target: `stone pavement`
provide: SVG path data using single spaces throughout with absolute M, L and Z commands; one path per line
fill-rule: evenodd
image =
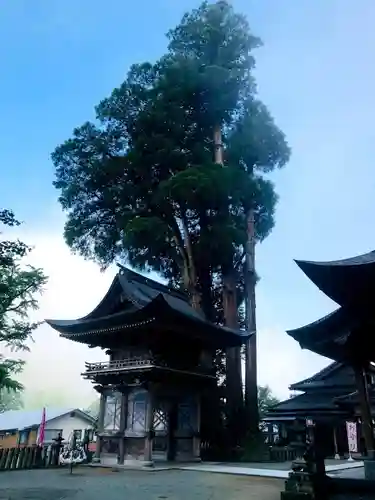
M 199 464 L 179 465 L 180 469 L 188 471 L 206 472 L 237 475 L 241 475 L 274 478 L 283 479 L 287 479 L 291 468 L 291 462 L 279 463 L 230 463 L 208 462 L 197 463 Z M 342 461 L 326 460 L 326 470 L 328 475 L 335 474 L 335 476 L 338 472 L 352 470 L 363 469 L 363 462 L 359 461 Z
M 274 500 L 280 500 L 280 492 L 284 486 L 284 481 L 275 479 L 240 476 L 235 476 L 227 474 L 214 474 L 175 470 L 149 472 L 143 471 L 121 471 L 115 472 L 111 469 L 79 467 L 74 470 L 72 475 L 65 469 L 5 471 L 0 473 L 0 500 L 137 500 Z
M 358 467 L 360 468 L 356 468 L 345 470 L 336 471 L 330 474 L 333 476 L 342 478 L 359 479 L 363 479 L 365 478 L 364 473 L 364 467 Z M 374 493 L 374 497 L 375 499 L 375 495 Z

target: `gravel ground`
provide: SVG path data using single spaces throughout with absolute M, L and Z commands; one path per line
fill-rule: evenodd
M 176 470 L 156 472 L 128 471 L 114 472 L 110 469 L 93 469 L 84 467 L 75 469 L 72 476 L 66 469 L 0 472 L 0 500 L 103 500 L 199 500 L 279 500 L 284 484 L 282 480 L 228 475 L 224 474 L 183 471 Z

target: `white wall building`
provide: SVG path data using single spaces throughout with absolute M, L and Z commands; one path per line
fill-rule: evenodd
M 42 418 L 43 409 L 33 411 L 26 411 L 22 410 L 14 411 L 8 411 L 0 414 L 0 447 L 2 440 L 7 442 L 7 446 L 21 444 L 19 445 L 34 444 L 38 433 Z M 64 408 L 60 409 L 50 408 L 46 408 L 46 418 L 44 442 L 47 444 L 52 442 L 60 432 L 64 440 L 68 440 L 74 432 L 78 441 L 83 438 L 85 429 L 93 429 L 95 420 L 94 418 L 81 410 L 76 408 Z M 12 435 L 13 439 L 9 439 Z
M 71 436 L 73 432 L 75 433 L 77 440 L 83 439 L 84 431 L 86 429 L 93 428 L 94 419 L 92 417 L 78 409 L 70 409 L 66 412 L 54 417 L 49 418 L 47 408 L 46 410 L 46 420 L 44 440 L 46 443 L 52 441 L 60 431 L 62 436 L 66 441 Z

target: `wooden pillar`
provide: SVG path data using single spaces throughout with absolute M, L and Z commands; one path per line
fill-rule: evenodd
M 153 441 L 154 425 L 153 427 L 154 421 L 154 395 L 153 391 L 150 387 L 148 393 L 148 398 L 146 407 L 145 430 L 146 434 L 145 439 L 144 460 L 147 464 L 152 465 L 152 457 Z
M 366 373 L 363 367 L 354 367 L 359 400 L 361 413 L 362 427 L 364 438 L 368 456 L 371 459 L 375 459 L 375 451 L 373 429 L 372 419 L 369 398 L 367 382 L 366 377 Z
M 123 464 L 125 456 L 125 433 L 127 417 L 127 406 L 128 394 L 124 389 L 121 394 L 121 404 L 120 425 L 119 458 L 119 464 Z
M 333 433 L 334 451 L 334 458 L 337 460 L 341 459 L 340 458 L 338 447 L 337 436 L 337 430 L 336 423 L 334 423 L 333 426 Z
M 201 460 L 200 456 L 201 450 L 200 451 L 201 443 L 200 435 L 201 425 L 201 398 L 198 394 L 196 402 L 196 432 L 193 438 L 193 456 L 195 460 Z
M 100 441 L 101 439 L 99 435 L 103 432 L 104 428 L 105 407 L 106 397 L 104 392 L 101 392 L 100 397 L 100 402 L 99 411 L 98 422 L 97 431 L 96 442 L 95 459 L 98 460 L 100 459 Z

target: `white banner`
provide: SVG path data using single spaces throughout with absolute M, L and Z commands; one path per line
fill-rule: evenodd
M 346 422 L 346 426 L 348 443 L 349 453 L 354 453 L 358 452 L 357 439 L 357 424 L 354 422 Z

